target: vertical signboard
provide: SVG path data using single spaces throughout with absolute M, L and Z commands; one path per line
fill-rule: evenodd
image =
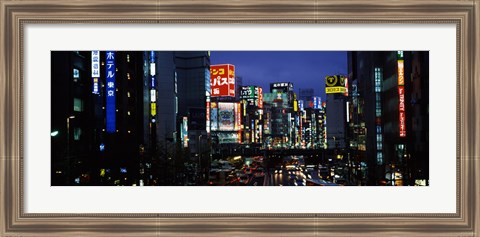
M 211 110 L 210 115 L 211 115 L 210 119 L 211 127 L 211 131 L 217 131 L 218 129 L 218 112 L 217 103 L 215 102 L 211 102 Z
M 116 132 L 116 99 L 115 95 L 116 91 L 115 78 L 116 69 L 115 62 L 115 51 L 106 51 L 106 133 L 112 133 Z
M 211 124 L 210 120 L 211 114 L 210 115 L 211 111 L 209 98 L 207 98 L 206 107 L 206 128 L 207 134 L 210 134 Z
M 241 104 L 239 103 L 235 103 L 235 130 L 241 130 Z
M 188 147 L 188 117 L 183 117 L 182 125 L 181 129 L 181 133 L 182 135 L 181 139 L 183 143 L 183 147 Z
M 403 87 L 404 83 L 404 61 L 403 59 L 399 59 L 397 63 L 398 67 L 398 85 L 402 85 Z
M 349 94 L 349 92 L 348 79 L 349 78 L 345 77 L 345 91 L 344 96 L 348 96 Z
M 258 87 L 258 108 L 262 109 L 263 107 L 263 91 L 262 87 Z
M 405 97 L 404 86 L 398 86 L 399 100 L 399 133 L 400 137 L 406 137 L 406 129 L 405 110 Z
M 228 68 L 228 76 L 229 92 L 229 96 L 234 97 L 235 97 L 235 90 L 236 92 L 235 83 L 235 69 L 234 65 L 230 65 L 229 63 Z
M 235 97 L 235 66 L 228 64 L 223 64 L 221 65 L 212 65 L 210 66 L 211 96 L 214 97 L 224 96 Z
M 404 84 L 405 80 L 404 75 L 404 66 L 403 51 L 398 51 L 397 53 L 398 61 L 397 59 L 398 73 L 398 82 L 399 104 L 398 103 L 399 110 L 399 136 L 402 137 L 406 137 L 406 123 L 405 116 L 406 118 L 405 107 L 405 97 Z
M 93 81 L 92 86 L 92 93 L 95 94 L 99 94 L 99 81 L 98 83 L 99 79 L 97 78 L 92 78 Z
M 157 98 L 156 82 L 155 78 L 156 72 L 155 67 L 156 69 L 155 62 L 155 53 L 154 51 L 150 51 L 150 75 L 151 81 L 150 94 L 151 114 L 152 122 L 156 121 L 155 118 L 157 114 L 156 98 Z
M 95 94 L 99 94 L 99 79 L 98 79 L 100 76 L 100 62 L 99 64 L 100 58 L 100 52 L 98 51 L 92 51 L 91 54 L 91 64 L 92 68 L 91 68 L 92 86 L 92 93 Z

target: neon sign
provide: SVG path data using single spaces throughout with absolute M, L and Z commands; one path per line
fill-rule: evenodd
M 106 130 L 108 133 L 112 133 L 116 132 L 116 108 L 115 101 L 116 103 L 115 94 L 116 90 L 115 81 L 115 75 L 116 71 L 115 62 L 115 51 L 107 51 L 106 54 Z

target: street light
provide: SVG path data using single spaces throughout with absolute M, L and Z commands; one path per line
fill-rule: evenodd
M 72 115 L 72 116 L 67 117 L 66 121 L 67 123 L 67 150 L 66 154 L 67 162 L 67 171 L 68 169 L 67 178 L 68 179 L 67 181 L 68 185 L 70 182 L 71 168 L 70 156 L 70 119 L 74 119 L 76 117 Z

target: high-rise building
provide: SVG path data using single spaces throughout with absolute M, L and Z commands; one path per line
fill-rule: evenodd
M 428 180 L 428 83 L 429 79 L 428 68 L 428 52 L 393 51 L 389 52 L 348 52 L 349 70 L 349 76 L 352 80 L 352 98 L 350 130 L 349 136 L 354 156 L 362 162 L 366 162 L 368 166 L 368 181 L 371 185 L 374 179 L 382 185 L 382 181 L 388 185 L 413 185 L 416 180 Z
M 313 101 L 314 93 L 314 89 L 312 88 L 301 88 L 300 87 L 298 96 L 299 95 L 298 99 L 300 100 L 307 101 Z
M 143 143 L 142 115 L 142 108 L 143 58 L 141 53 L 134 52 L 96 51 L 71 52 L 53 51 L 52 56 L 52 173 L 52 185 L 73 185 L 106 184 L 129 185 L 138 182 L 140 147 Z
M 191 152 L 199 153 L 201 148 L 206 146 L 208 138 L 207 129 L 207 121 L 206 117 L 207 111 L 207 101 L 209 104 L 211 95 L 210 82 L 210 57 L 208 51 L 177 51 L 174 53 L 175 59 L 175 68 L 177 73 L 178 105 L 178 114 L 179 120 L 184 117 L 188 117 L 188 144 Z
M 327 97 L 326 106 L 327 144 L 327 148 L 337 150 L 346 148 L 346 110 L 347 98 L 344 93 L 345 91 L 345 77 L 340 75 L 333 76 L 326 76 L 326 91 Z

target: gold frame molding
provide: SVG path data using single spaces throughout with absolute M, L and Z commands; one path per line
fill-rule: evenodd
M 443 0 L 431 1 L 409 0 L 398 1 L 388 0 L 328 0 L 324 1 L 316 0 L 244 0 L 232 1 L 210 0 L 141 0 L 137 1 L 115 0 L 40 0 L 36 1 L 18 0 L 0 0 L 0 209 L 0 236 L 194 236 L 367 236 L 480 236 L 480 211 L 479 194 L 480 171 L 479 160 L 480 148 L 478 144 L 480 132 L 479 120 L 480 106 L 478 95 L 480 88 L 480 35 L 480 0 Z M 153 24 L 172 23 L 193 24 L 204 23 L 289 24 L 293 23 L 312 24 L 337 23 L 362 24 L 386 23 L 399 24 L 405 23 L 422 24 L 457 24 L 457 156 L 457 211 L 453 214 L 430 214 L 426 213 L 404 214 L 300 214 L 98 214 L 25 214 L 23 207 L 23 100 L 24 25 L 29 24 L 62 24 L 66 23 L 112 23 L 116 24 L 131 23 Z

